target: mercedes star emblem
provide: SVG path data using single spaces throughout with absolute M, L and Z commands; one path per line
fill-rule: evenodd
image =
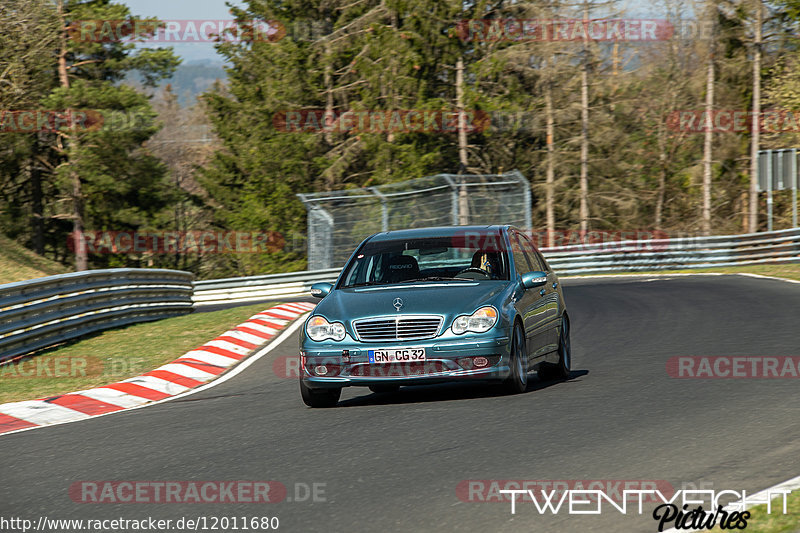
M 393 300 L 393 305 L 398 312 L 403 305 L 403 301 L 402 299 L 398 297 Z

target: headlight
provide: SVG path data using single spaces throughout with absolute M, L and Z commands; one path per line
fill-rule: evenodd
M 329 323 L 323 316 L 313 316 L 308 322 L 306 326 L 306 332 L 310 339 L 318 342 L 330 339 L 337 341 L 343 340 L 345 336 L 345 328 L 343 324 L 339 322 Z
M 495 308 L 488 306 L 479 309 L 469 316 L 465 315 L 460 316 L 455 319 L 452 325 L 452 331 L 456 334 L 462 334 L 466 332 L 471 332 L 482 333 L 487 331 L 493 327 L 497 320 L 497 312 Z

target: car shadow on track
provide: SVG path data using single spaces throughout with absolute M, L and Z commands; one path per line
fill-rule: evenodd
M 508 396 L 501 385 L 481 383 L 450 383 L 431 385 L 423 385 L 402 387 L 399 391 L 387 393 L 368 393 L 357 397 L 340 401 L 337 407 L 353 407 L 374 405 L 402 404 L 450 401 L 494 397 Z M 589 370 L 572 370 L 568 379 L 559 380 L 544 380 L 531 376 L 526 390 L 523 395 L 557 385 L 571 382 L 588 374 Z

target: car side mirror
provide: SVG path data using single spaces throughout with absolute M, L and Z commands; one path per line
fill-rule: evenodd
M 521 275 L 521 279 L 523 287 L 527 289 L 531 289 L 545 285 L 547 281 L 547 273 L 542 271 L 533 271 Z
M 333 287 L 332 283 L 324 282 L 312 284 L 310 291 L 312 296 L 319 298 L 323 298 L 330 293 Z

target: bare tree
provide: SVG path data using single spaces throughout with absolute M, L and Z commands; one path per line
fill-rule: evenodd
M 716 5 L 714 1 L 709 1 L 707 12 L 712 30 L 706 62 L 706 86 L 705 119 L 703 170 L 702 195 L 702 208 L 701 231 L 703 235 L 710 235 L 711 229 L 711 197 L 712 163 L 713 121 L 714 97 L 715 69 L 715 29 Z
M 84 236 L 85 225 L 84 200 L 80 175 L 74 165 L 78 157 L 78 144 L 76 129 L 76 125 L 72 124 L 69 135 L 60 132 L 59 147 L 63 147 L 61 141 L 66 138 L 69 157 L 61 164 L 70 166 L 68 174 L 72 185 L 71 191 L 72 207 L 73 234 L 75 255 L 75 271 L 88 270 L 88 253 Z M 58 76 L 61 87 L 66 88 L 70 87 L 67 62 L 69 35 L 69 25 L 66 18 L 63 0 L 59 0 L 57 6 L 58 13 L 62 26 L 58 57 Z M 71 115 L 72 109 L 66 109 L 67 114 Z
M 762 24 L 763 8 L 761 0 L 754 0 L 755 6 L 755 17 L 753 51 L 752 112 L 751 147 L 748 230 L 751 234 L 757 231 L 758 212 L 758 154 L 760 141 L 761 111 L 761 68 Z
M 588 181 L 589 119 L 588 72 L 589 68 L 588 47 L 588 30 L 587 28 L 584 33 L 581 69 L 581 143 L 580 166 L 580 229 L 583 235 L 588 229 L 589 210 L 588 207 Z M 584 23 L 588 27 L 589 13 L 589 6 L 587 1 L 583 2 L 583 15 Z
M 458 139 L 460 170 L 465 173 L 468 167 L 467 150 L 466 116 L 464 106 L 464 65 L 463 60 L 460 56 L 456 65 L 456 103 L 459 116 L 458 131 Z M 459 225 L 465 225 L 469 223 L 469 208 L 467 192 L 462 179 L 459 191 Z

